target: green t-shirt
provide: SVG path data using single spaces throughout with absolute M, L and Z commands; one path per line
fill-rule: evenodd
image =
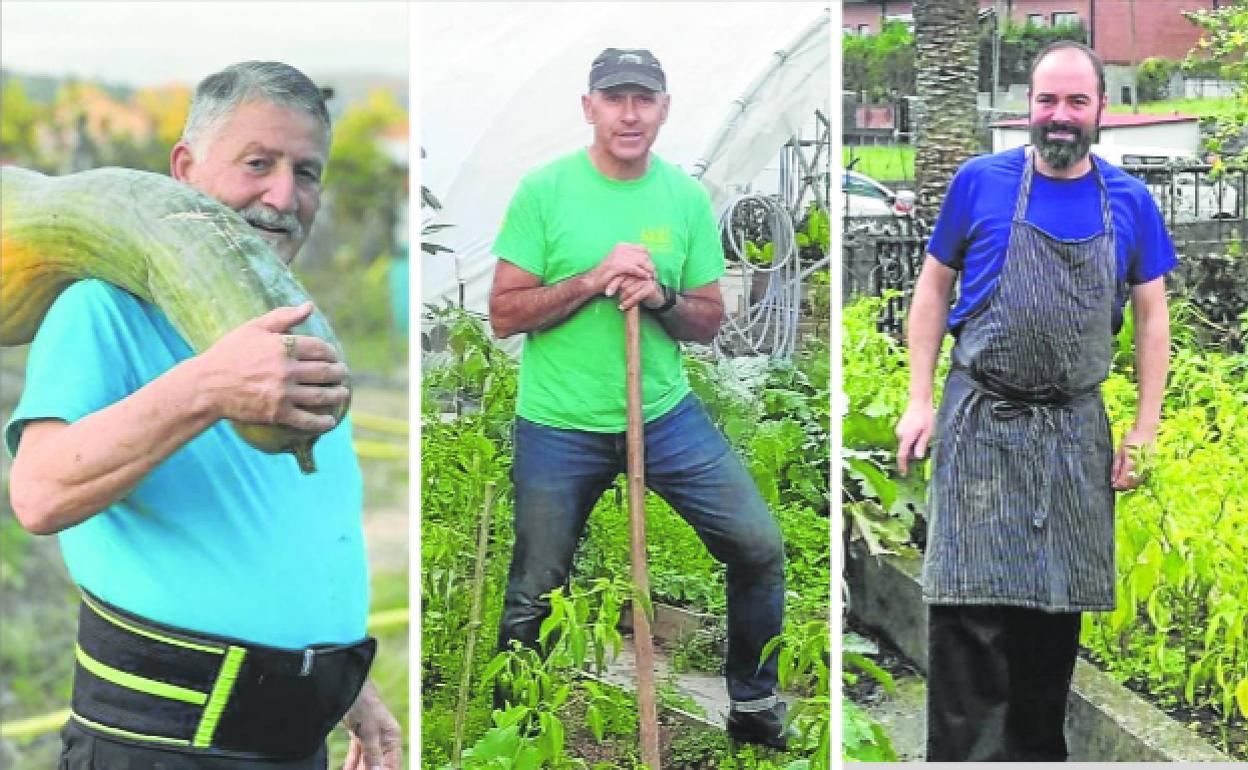
M 646 174 L 638 180 L 620 181 L 603 176 L 593 165 L 586 150 L 579 150 L 525 176 L 511 202 L 492 250 L 497 257 L 540 277 L 545 286 L 594 269 L 618 242 L 636 243 L 648 248 L 661 283 L 682 291 L 706 285 L 724 274 L 724 259 L 717 225 L 707 194 L 698 181 L 653 155 Z M 618 432 L 627 429 L 624 319 L 615 297 L 597 297 L 551 329 L 527 334 L 522 354 L 517 413 L 527 420 L 548 426 L 600 432 Z M 661 417 L 690 392 L 678 345 L 650 313 L 642 312 L 642 381 L 644 418 L 648 421 Z

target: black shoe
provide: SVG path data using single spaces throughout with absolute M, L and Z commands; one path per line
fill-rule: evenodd
M 773 707 L 759 711 L 746 711 L 730 710 L 726 720 L 726 728 L 731 738 L 736 741 L 761 745 L 782 751 L 787 749 L 788 739 L 798 737 L 797 729 L 785 725 L 786 706 L 781 702 L 777 702 Z

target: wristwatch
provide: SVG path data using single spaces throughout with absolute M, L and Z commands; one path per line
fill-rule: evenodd
M 650 311 L 656 314 L 661 314 L 670 310 L 676 305 L 679 295 L 676 290 L 663 284 L 658 284 L 664 299 L 663 304 L 656 308 L 651 308 Z

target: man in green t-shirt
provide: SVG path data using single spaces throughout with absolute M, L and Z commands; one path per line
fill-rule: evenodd
M 724 309 L 718 283 L 725 266 L 717 225 L 706 193 L 697 181 L 649 152 L 671 105 L 662 68 L 650 51 L 607 48 L 594 60 L 582 104 L 586 121 L 594 127 L 591 145 L 527 174 L 514 196 L 492 250 L 498 259 L 490 300 L 491 325 L 499 337 L 526 332 L 521 366 L 513 468 L 516 539 L 499 634 L 500 648 L 514 640 L 533 647 L 550 604 L 544 595 L 567 581 L 575 548 L 594 503 L 624 469 L 626 412 L 623 310 L 641 305 L 646 482 L 693 526 L 713 556 L 725 564 L 728 625 L 726 681 L 732 704 L 726 724 L 735 738 L 782 748 L 785 744 L 784 708 L 776 696 L 776 655 L 759 664 L 764 644 L 782 630 L 784 569 L 781 533 L 746 470 L 691 392 L 682 366 L 679 341 L 711 342 L 719 330 Z

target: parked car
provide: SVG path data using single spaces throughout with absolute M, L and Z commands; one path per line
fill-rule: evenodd
M 1107 161 L 1126 170 L 1144 181 L 1165 217 L 1172 222 L 1189 222 L 1243 217 L 1237 185 L 1243 183 L 1242 173 L 1211 180 L 1208 175 L 1209 166 L 1205 164 L 1191 152 L 1168 147 L 1093 145 L 1092 152 Z
M 894 191 L 866 175 L 847 169 L 843 174 L 842 189 L 845 204 L 844 215 L 850 217 L 897 216 L 911 216 L 914 210 L 915 196 L 913 191 Z

